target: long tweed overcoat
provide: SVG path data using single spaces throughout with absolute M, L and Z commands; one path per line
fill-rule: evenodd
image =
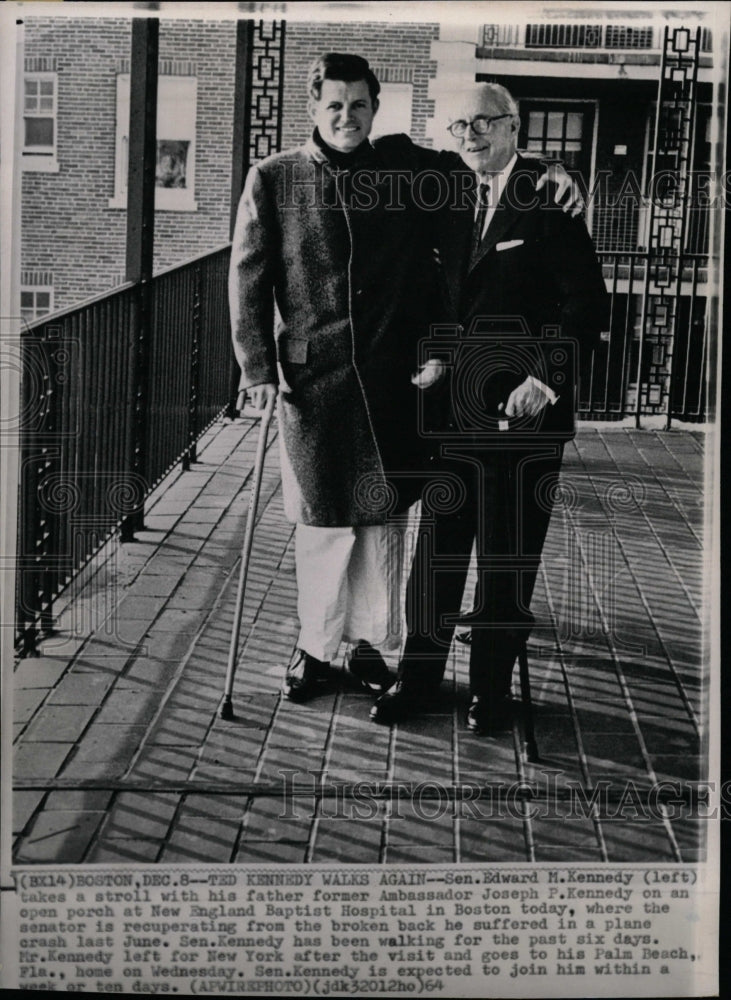
M 409 381 L 417 366 L 418 339 L 428 335 L 437 285 L 430 270 L 431 249 L 424 228 L 430 216 L 416 207 L 409 178 L 419 166 L 417 149 L 406 136 L 391 136 L 364 146 L 348 171 L 332 166 L 314 139 L 303 147 L 270 156 L 250 169 L 239 207 L 233 240 L 229 289 L 234 347 L 242 369 L 242 388 L 271 381 L 280 387 L 278 406 L 285 514 L 291 521 L 318 526 L 353 526 L 384 522 L 386 515 L 409 504 L 418 494 L 423 451 L 418 431 L 418 390 Z

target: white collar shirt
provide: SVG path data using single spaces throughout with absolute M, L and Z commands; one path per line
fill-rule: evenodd
M 484 239 L 495 212 L 508 179 L 517 161 L 517 154 L 514 154 L 502 170 L 490 176 L 489 182 L 490 186 L 488 198 L 488 205 L 480 238 Z M 531 383 L 545 394 L 551 404 L 555 404 L 559 398 L 552 389 L 534 376 L 529 374 L 528 378 Z M 479 203 L 475 211 L 475 219 L 479 210 Z
M 484 237 L 493 218 L 498 204 L 508 178 L 517 161 L 517 154 L 514 154 L 502 170 L 490 176 L 489 181 L 490 189 L 488 199 L 489 203 L 485 218 L 481 235 L 481 239 Z M 478 206 L 475 212 L 475 217 L 477 216 Z

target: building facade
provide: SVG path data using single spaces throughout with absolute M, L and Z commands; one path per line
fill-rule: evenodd
M 605 12 L 586 6 L 588 16 L 499 23 L 257 22 L 260 49 L 254 53 L 250 159 L 302 142 L 310 131 L 304 83 L 308 65 L 323 50 L 352 51 L 366 55 L 384 85 L 375 132 L 404 131 L 427 146 L 445 144 L 444 111 L 450 91 L 483 79 L 504 83 L 520 102 L 522 148 L 532 155 L 561 159 L 585 184 L 588 224 L 602 260 L 613 300 L 612 327 L 582 373 L 581 413 L 611 419 L 639 410 L 698 419 L 704 416 L 705 359 L 708 353 L 707 304 L 713 289 L 708 267 L 710 213 L 692 187 L 712 170 L 713 86 L 713 35 L 701 12 L 691 21 L 615 9 Z M 128 18 L 31 18 L 25 25 L 21 307 L 28 322 L 105 292 L 124 282 L 129 66 L 131 23 Z M 224 245 L 229 239 L 236 41 L 235 21 L 160 19 L 154 270 L 159 271 Z M 676 190 L 650 197 L 656 174 L 676 176 Z
M 25 30 L 22 220 L 22 309 L 28 321 L 111 289 L 125 280 L 126 185 L 131 19 L 28 18 Z M 155 237 L 155 271 L 224 245 L 229 238 L 236 28 L 235 21 L 162 19 L 160 26 Z M 366 55 L 383 83 L 383 110 L 378 120 L 381 131 L 404 130 L 423 143 L 432 106 L 427 89 L 436 69 L 429 52 L 439 26 L 427 24 L 294 23 L 286 23 L 279 135 L 282 148 L 301 143 L 310 133 L 305 87 L 307 67 L 319 53 L 329 50 L 355 51 Z M 276 141 L 265 141 L 252 149 L 254 160 L 276 151 Z

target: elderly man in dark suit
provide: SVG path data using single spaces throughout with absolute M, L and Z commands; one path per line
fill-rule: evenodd
M 607 321 L 608 298 L 599 264 L 584 222 L 565 213 L 536 189 L 537 167 L 517 154 L 518 109 L 508 90 L 497 84 L 485 84 L 459 96 L 448 128 L 465 169 L 475 175 L 477 198 L 453 204 L 439 216 L 436 242 L 444 295 L 455 332 L 433 348 L 450 370 L 445 421 L 442 426 L 442 472 L 463 485 L 452 511 L 425 513 L 407 595 L 407 638 L 397 684 L 377 700 L 370 714 L 376 722 L 393 723 L 427 707 L 440 684 L 460 610 L 472 548 L 476 544 L 478 581 L 471 615 L 470 687 L 472 699 L 467 718 L 467 727 L 479 734 L 499 728 L 510 718 L 510 685 L 514 663 L 534 621 L 529 608 L 557 484 L 564 443 L 573 434 L 576 352 L 590 350 Z

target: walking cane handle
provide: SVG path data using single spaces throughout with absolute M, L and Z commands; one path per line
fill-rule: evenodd
M 264 408 L 256 408 L 250 404 L 247 397 L 243 407 L 240 411 L 242 416 L 255 419 L 260 419 L 268 424 L 270 422 L 276 402 L 276 394 L 268 398 Z

